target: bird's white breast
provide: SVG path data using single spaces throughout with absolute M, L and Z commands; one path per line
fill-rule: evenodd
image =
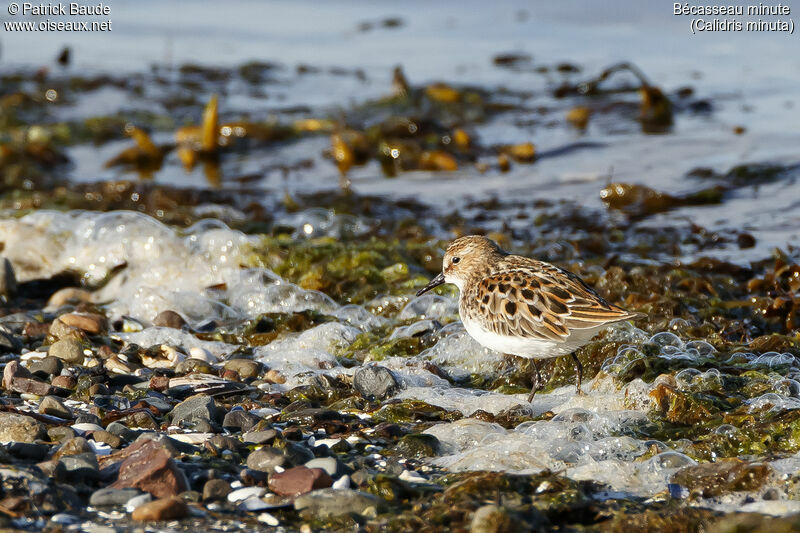
M 492 332 L 481 327 L 478 322 L 462 318 L 465 329 L 479 344 L 492 350 L 507 354 L 536 359 L 545 359 L 569 354 L 590 341 L 596 334 L 607 326 L 602 326 L 586 329 L 574 329 L 570 331 L 570 335 L 563 341 L 558 341 L 503 335 Z

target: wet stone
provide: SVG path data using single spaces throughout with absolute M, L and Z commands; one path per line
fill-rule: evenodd
M 118 436 L 104 430 L 100 431 L 96 431 L 92 432 L 91 437 L 95 442 L 107 444 L 113 448 L 119 448 L 122 444 L 122 439 Z
M 85 423 L 92 424 L 98 426 L 102 428 L 101 424 L 101 420 L 96 414 L 90 413 L 81 412 L 76 419 L 76 423 L 81 424 Z
M 307 468 L 320 468 L 326 471 L 332 478 L 337 478 L 347 473 L 349 469 L 335 457 L 324 457 L 320 458 L 316 458 L 304 464 Z
M 74 377 L 70 376 L 59 375 L 54 377 L 51 381 L 51 383 L 53 386 L 65 389 L 74 389 L 77 385 L 77 381 Z
M 189 358 L 182 361 L 175 366 L 175 372 L 179 375 L 183 375 L 193 373 L 212 374 L 214 370 L 212 366 L 206 361 L 196 358 Z
M 211 501 L 224 501 L 232 491 L 230 484 L 228 482 L 221 479 L 213 479 L 208 481 L 207 481 L 203 487 L 202 500 L 206 502 Z
M 277 473 L 270 475 L 268 484 L 271 491 L 282 496 L 296 496 L 310 492 L 317 489 L 328 488 L 333 484 L 333 480 L 324 470 L 316 468 L 312 469 L 302 466 L 298 466 L 289 469 L 281 473 Z
M 266 447 L 254 451 L 249 454 L 246 464 L 249 469 L 272 474 L 277 466 L 284 467 L 288 464 L 288 458 L 278 449 L 270 447 Z
M 399 387 L 398 381 L 392 372 L 387 368 L 380 366 L 370 366 L 358 369 L 353 376 L 353 386 L 360 395 L 366 399 L 371 400 L 383 400 L 392 395 Z
M 23 343 L 21 339 L 12 333 L 6 331 L 0 330 L 0 353 L 19 353 L 23 346 Z
M 58 417 L 64 419 L 71 419 L 73 416 L 72 412 L 68 407 L 64 405 L 63 401 L 57 397 L 53 396 L 45 396 L 40 403 L 38 410 L 39 413 Z
M 278 433 L 276 429 L 268 429 L 264 430 L 244 433 L 242 437 L 245 444 L 253 444 L 258 445 L 270 443 L 275 439 Z
M 79 364 L 83 362 L 84 358 L 83 347 L 79 341 L 72 339 L 64 339 L 55 342 L 50 348 L 48 352 L 50 356 L 56 357 L 64 361 L 69 364 Z
M 129 500 L 142 494 L 140 490 L 132 488 L 125 489 L 103 488 L 92 493 L 89 500 L 89 505 L 94 507 L 115 506 L 125 505 Z
M 297 443 L 287 442 L 283 450 L 284 453 L 292 464 L 301 465 L 315 458 L 313 452 L 305 446 Z
M 439 442 L 437 438 L 432 435 L 424 434 L 410 434 L 401 438 L 392 449 L 393 452 L 403 457 L 408 459 L 412 458 L 416 459 L 420 459 L 437 455 L 439 448 Z
M 212 421 L 217 422 L 220 414 L 219 410 L 216 406 L 214 399 L 210 396 L 202 394 L 198 394 L 176 405 L 169 415 L 172 424 L 177 425 L 185 424 L 194 427 L 196 423 L 203 421 L 208 422 Z
M 145 503 L 136 508 L 131 515 L 132 519 L 138 521 L 152 521 L 177 520 L 188 516 L 190 513 L 189 507 L 179 497 L 168 497 Z
M 50 450 L 50 446 L 44 444 L 21 442 L 12 442 L 5 446 L 5 450 L 12 456 L 18 459 L 27 460 L 40 461 L 44 460 Z
M 226 370 L 231 370 L 237 372 L 242 379 L 255 378 L 259 376 L 262 370 L 263 365 L 256 361 L 249 359 L 244 359 L 240 358 L 238 359 L 232 359 L 225 362 L 223 366 Z
M 31 375 L 28 369 L 22 366 L 20 362 L 15 360 L 7 363 L 4 369 L 2 383 L 4 389 L 11 389 L 13 378 L 29 378 Z
M 70 339 L 81 341 L 85 339 L 86 337 L 85 333 L 78 328 L 66 324 L 59 319 L 55 319 L 50 326 L 48 333 L 57 339 L 63 340 Z
M 17 283 L 14 269 L 10 261 L 4 257 L 0 257 L 0 297 L 3 301 L 8 302 L 12 300 L 16 296 L 17 290 Z
M 64 367 L 62 360 L 55 357 L 49 356 L 33 362 L 32 362 L 29 367 L 30 372 L 44 378 L 48 376 L 59 376 Z
M 170 310 L 166 310 L 159 313 L 153 320 L 153 325 L 159 327 L 164 327 L 176 329 L 181 329 L 188 325 L 187 324 L 183 317 L 179 314 Z
M 222 424 L 224 429 L 228 431 L 247 432 L 258 424 L 261 420 L 261 418 L 246 411 L 242 410 L 236 410 L 228 413 L 225 416 Z
M 156 497 L 160 498 L 176 495 L 188 489 L 188 483 L 184 474 L 177 465 L 163 444 L 156 441 L 141 441 L 143 444 L 135 443 L 130 446 L 133 450 L 123 450 L 119 453 L 127 455 L 120 467 L 117 481 L 110 486 L 114 488 L 137 488 L 145 492 L 149 492 Z
M 133 430 L 129 428 L 123 424 L 117 421 L 111 423 L 106 427 L 106 431 L 120 438 L 126 442 L 131 442 L 136 440 L 140 436 L 141 431 Z
M 107 328 L 105 317 L 101 315 L 90 313 L 84 314 L 71 313 L 59 316 L 59 320 L 66 325 L 83 331 L 92 335 L 97 335 L 104 332 Z
M 95 482 L 99 477 L 99 468 L 97 458 L 93 452 L 84 453 L 62 457 L 60 461 L 64 468 L 64 479 L 68 480 L 86 482 Z
M 76 436 L 76 432 L 71 428 L 64 426 L 54 426 L 47 429 L 47 435 L 50 440 L 55 442 L 66 441 Z
M 0 412 L 0 441 L 23 442 L 34 442 L 35 440 L 44 438 L 46 434 L 44 426 L 33 418 L 23 415 L 5 412 Z
M 385 502 L 377 496 L 363 492 L 349 489 L 333 489 L 327 488 L 307 493 L 295 498 L 294 507 L 304 518 L 321 520 L 344 515 L 355 514 L 365 516 L 375 516 L 379 510 L 385 506 Z
M 64 442 L 54 455 L 54 459 L 59 459 L 65 456 L 67 456 L 93 452 L 93 448 L 84 437 L 74 437 Z
M 239 453 L 246 451 L 246 446 L 238 439 L 233 437 L 222 435 L 213 435 L 207 442 L 211 447 L 219 451 L 223 451 L 227 450 Z

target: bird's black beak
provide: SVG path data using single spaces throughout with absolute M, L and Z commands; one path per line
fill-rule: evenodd
M 420 296 L 425 293 L 434 288 L 445 283 L 444 273 L 441 273 L 434 278 L 423 288 L 416 293 L 416 296 Z

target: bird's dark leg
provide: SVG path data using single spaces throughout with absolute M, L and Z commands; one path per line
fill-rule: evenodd
M 531 403 L 536 393 L 541 387 L 542 383 L 540 374 L 536 360 L 532 358 L 530 360 L 533 366 L 534 371 L 532 379 L 532 388 L 527 401 Z
M 574 363 L 574 367 L 577 375 L 576 390 L 578 395 L 583 394 L 581 388 L 582 380 L 583 368 L 582 364 L 574 352 L 571 355 Z

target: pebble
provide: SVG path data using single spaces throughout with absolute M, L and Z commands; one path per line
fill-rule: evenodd
M 106 318 L 101 315 L 92 313 L 81 314 L 73 313 L 60 315 L 59 320 L 66 325 L 83 331 L 93 335 L 97 335 L 102 333 L 107 330 Z
M 350 488 L 351 484 L 351 480 L 349 475 L 343 475 L 338 479 L 333 482 L 332 488 L 337 489 L 345 489 Z
M 19 353 L 23 347 L 22 341 L 16 336 L 9 332 L 0 330 L 0 353 Z
M 113 458 L 118 454 L 125 458 L 119 468 L 118 480 L 110 486 L 116 488 L 137 488 L 158 498 L 162 498 L 176 495 L 188 489 L 188 481 L 182 470 L 178 467 L 164 444 L 156 440 L 138 440 L 127 448 L 108 458 Z
M 274 527 L 279 525 L 280 521 L 273 515 L 265 512 L 260 514 L 257 518 L 258 521 L 266 524 L 266 525 Z
M 153 320 L 153 325 L 159 327 L 164 327 L 176 329 L 181 329 L 188 325 L 185 320 L 181 315 L 174 311 L 166 310 L 159 313 Z
M 153 521 L 174 520 L 187 517 L 190 513 L 189 507 L 179 497 L 172 497 L 164 498 L 145 503 L 137 507 L 131 514 L 132 519 L 138 521 Z
M 50 441 L 66 441 L 76 436 L 76 432 L 72 428 L 64 426 L 54 426 L 47 429 L 47 435 Z
M 93 452 L 93 449 L 87 440 L 83 437 L 75 437 L 63 442 L 56 452 L 54 453 L 53 458 L 57 460 L 65 456 L 75 455 L 85 453 Z
M 44 426 L 39 422 L 28 416 L 14 413 L 0 412 L 0 442 L 33 442 L 38 439 L 42 439 L 47 435 Z
M 213 479 L 206 482 L 203 487 L 202 500 L 206 501 L 225 500 L 232 491 L 230 484 L 226 481 L 221 479 Z
M 321 489 L 297 497 L 294 502 L 294 508 L 305 518 L 313 518 L 321 520 L 353 513 L 364 516 L 376 516 L 377 512 L 384 504 L 383 500 L 374 495 L 349 489 Z
M 30 364 L 28 369 L 31 374 L 38 374 L 42 377 L 52 376 L 56 376 L 60 375 L 64 367 L 62 360 L 58 358 L 50 356 L 48 356 L 41 359 L 34 361 Z
M 147 493 L 142 493 L 142 494 L 135 496 L 130 499 L 125 503 L 126 511 L 133 512 L 137 508 L 142 505 L 149 502 L 153 499 L 151 494 Z
M 96 455 L 92 452 L 61 457 L 60 462 L 64 468 L 64 479 L 68 481 L 83 482 L 93 482 L 99 480 L 99 467 Z
M 371 400 L 384 400 L 398 390 L 399 386 L 398 382 L 394 374 L 388 369 L 382 366 L 374 365 L 375 366 L 361 367 L 355 372 L 353 378 L 353 386 L 360 395 L 366 399 Z
M 78 433 L 83 434 L 89 432 L 98 431 L 102 431 L 103 427 L 97 424 L 91 423 L 79 422 L 70 426 L 70 427 Z
M 317 468 L 310 469 L 304 466 L 298 466 L 289 469 L 281 473 L 272 474 L 269 478 L 268 484 L 271 491 L 282 496 L 296 496 L 307 493 L 313 490 L 331 487 L 333 480 L 324 470 Z
M 287 381 L 286 377 L 277 370 L 272 369 L 267 371 L 264 377 L 265 381 L 276 384 L 283 384 Z
M 70 339 L 81 341 L 86 339 L 86 336 L 84 332 L 78 328 L 66 324 L 59 319 L 54 319 L 51 325 L 48 332 L 50 336 L 63 340 Z
M 266 493 L 266 489 L 262 487 L 246 487 L 230 492 L 227 496 L 227 500 L 232 503 L 244 501 L 250 498 L 259 498 Z
M 179 362 L 178 364 L 174 366 L 176 374 L 183 375 L 192 373 L 197 374 L 211 374 L 214 370 L 210 363 L 204 360 L 195 358 L 189 358 Z
M 327 472 L 332 477 L 339 477 L 345 473 L 345 468 L 343 464 L 334 457 L 324 457 L 322 458 L 315 458 L 305 463 L 305 466 L 309 468 L 320 468 Z
M 51 383 L 54 387 L 57 387 L 65 389 L 74 389 L 77 385 L 77 381 L 73 376 L 60 375 L 52 378 Z
M 206 362 L 210 364 L 214 364 L 218 362 L 218 358 L 206 349 L 200 347 L 194 346 L 189 351 L 190 358 L 197 359 Z
M 249 445 L 253 444 L 257 445 L 266 444 L 273 441 L 278 434 L 277 430 L 273 429 L 260 430 L 262 431 L 248 432 L 244 433 L 242 437 L 244 443 Z
M 264 447 L 250 453 L 246 462 L 247 467 L 260 472 L 273 473 L 278 466 L 283 467 L 287 465 L 288 460 L 281 450 L 270 447 Z
M 118 436 L 112 433 L 105 430 L 96 431 L 91 433 L 91 437 L 95 442 L 107 444 L 112 448 L 119 448 L 122 444 L 122 439 Z
M 0 297 L 3 301 L 8 302 L 12 300 L 16 296 L 17 290 L 17 284 L 14 269 L 10 261 L 4 257 L 0 257 Z
M 109 506 L 124 505 L 133 498 L 142 494 L 138 489 L 131 488 L 125 489 L 102 488 L 92 493 L 89 500 L 89 504 L 94 507 Z
M 57 397 L 53 396 L 45 396 L 40 403 L 38 410 L 39 413 L 58 417 L 64 419 L 72 419 L 73 417 L 72 411 L 64 405 L 63 401 Z
M 83 346 L 77 340 L 71 339 L 63 339 L 57 341 L 50 346 L 48 353 L 51 356 L 60 358 L 67 363 L 76 364 L 83 362 L 84 358 Z
M 243 432 L 247 432 L 258 424 L 263 419 L 244 410 L 234 410 L 226 414 L 222 423 L 224 429 L 228 431 Z
M 251 359 L 237 358 L 235 359 L 230 359 L 223 364 L 224 370 L 231 370 L 237 372 L 242 379 L 255 378 L 259 376 L 264 366 L 260 363 Z
M 176 405 L 172 411 L 168 415 L 172 424 L 177 425 L 185 424 L 190 426 L 199 421 L 214 422 L 218 421 L 220 417 L 220 411 L 216 406 L 214 399 L 210 396 L 203 394 L 198 394 Z

